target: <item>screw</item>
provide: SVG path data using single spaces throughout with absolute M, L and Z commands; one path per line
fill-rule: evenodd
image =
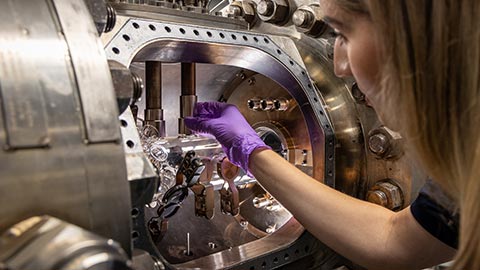
M 246 74 L 242 71 L 238 72 L 236 75 L 237 77 L 241 77 L 239 78 L 243 80 L 246 78 Z

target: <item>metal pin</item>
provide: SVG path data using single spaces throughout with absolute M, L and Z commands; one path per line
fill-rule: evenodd
M 187 233 L 187 247 L 186 254 L 187 256 L 191 256 L 192 255 L 190 249 L 190 233 Z

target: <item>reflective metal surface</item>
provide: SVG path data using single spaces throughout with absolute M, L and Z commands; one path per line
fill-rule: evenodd
M 52 269 L 65 270 L 83 269 L 88 270 L 98 269 L 113 270 L 131 270 L 130 263 L 126 254 L 117 243 L 110 239 L 103 238 L 89 232 L 79 227 L 48 216 L 35 216 L 19 223 L 12 227 L 0 236 L 0 258 L 2 269 L 29 269 L 48 270 Z
M 61 1 L 54 3 L 38 1 L 2 1 L 0 12 L 2 17 L 0 51 L 0 78 L 2 96 L 0 124 L 0 143 L 3 149 L 0 154 L 0 231 L 30 216 L 48 214 L 52 215 L 119 242 L 126 251 L 130 253 L 130 205 L 123 150 L 118 141 L 120 137 L 115 98 L 106 60 L 89 14 L 83 2 Z M 87 91 L 92 103 L 82 107 L 80 96 Z M 89 39 L 84 43 L 78 43 L 78 37 Z M 94 69 L 97 73 L 92 78 L 88 74 Z M 88 111 L 87 106 L 99 105 Z M 60 35 L 61 30 L 70 38 Z M 98 92 L 98 86 L 105 87 Z M 63 13 L 60 19 L 57 13 Z M 98 68 L 90 67 L 99 64 Z M 69 24 L 66 29 L 63 24 Z

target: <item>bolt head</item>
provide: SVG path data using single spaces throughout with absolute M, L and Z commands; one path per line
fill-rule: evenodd
M 367 201 L 377 204 L 392 210 L 397 210 L 401 208 L 403 204 L 403 194 L 399 186 L 389 181 L 384 181 L 376 183 L 370 190 L 367 194 Z
M 384 191 L 379 190 L 375 190 L 373 191 L 369 191 L 367 195 L 367 201 L 386 207 L 388 204 L 388 200 L 387 196 Z
M 273 14 L 274 10 L 274 3 L 270 0 L 261 0 L 257 6 L 257 13 L 263 16 L 270 16 Z
M 379 133 L 375 134 L 374 134 L 369 137 L 369 148 L 374 154 L 379 155 L 384 155 L 388 151 L 390 147 L 390 143 L 389 140 L 386 135 Z
M 312 26 L 313 20 L 313 14 L 307 10 L 297 9 L 292 16 L 292 22 L 293 22 L 295 26 L 303 28 L 310 28 L 308 27 Z
M 241 16 L 243 12 L 241 7 L 236 5 L 230 5 L 229 8 L 229 13 L 236 17 L 237 16 Z

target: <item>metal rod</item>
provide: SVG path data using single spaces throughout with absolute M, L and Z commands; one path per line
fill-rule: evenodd
M 196 93 L 196 64 L 194 63 L 182 63 L 181 66 L 181 81 L 182 85 L 181 94 L 184 95 L 195 95 Z
M 161 62 L 153 61 L 146 61 L 145 64 L 146 93 L 145 110 L 145 117 L 144 115 L 145 123 L 143 124 L 154 126 L 158 131 L 158 136 L 163 138 L 166 134 L 165 129 L 165 122 L 163 118 L 162 99 L 162 89 Z
M 191 255 L 190 246 L 190 233 L 187 233 L 187 248 L 186 255 L 189 256 Z
M 195 63 L 181 63 L 181 86 L 180 109 L 180 114 L 178 130 L 179 134 L 191 134 L 191 132 L 184 124 L 184 117 L 193 115 L 193 111 L 196 101 L 197 103 L 196 88 L 196 67 Z
M 162 109 L 162 85 L 161 66 L 161 62 L 147 61 L 145 64 L 146 91 L 146 109 Z

